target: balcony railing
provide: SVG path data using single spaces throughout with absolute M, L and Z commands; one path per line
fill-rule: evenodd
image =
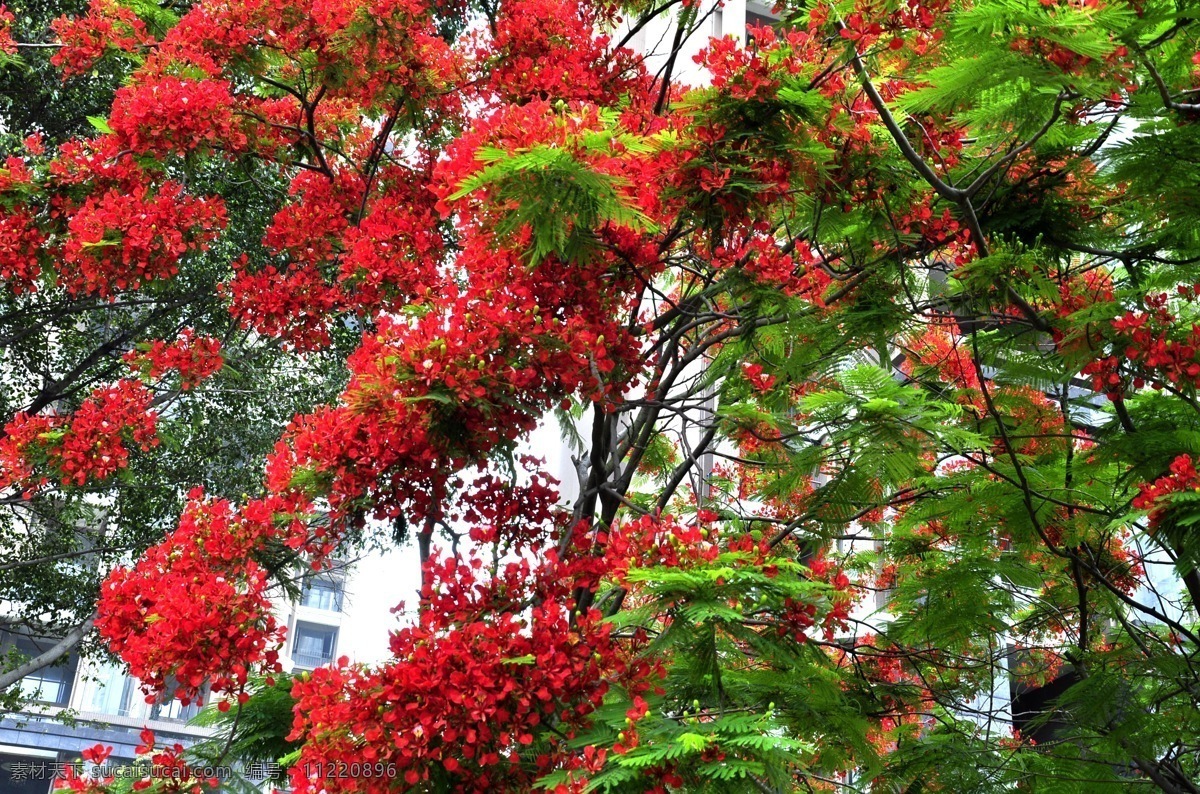
M 329 664 L 333 661 L 332 656 L 318 653 L 307 653 L 298 651 L 291 655 L 296 666 L 311 669 Z

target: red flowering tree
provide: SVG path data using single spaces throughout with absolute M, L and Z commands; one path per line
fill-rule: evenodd
M 97 589 L 97 638 L 158 696 L 191 699 L 208 686 L 230 716 L 216 759 L 240 747 L 266 702 L 291 709 L 274 742 L 294 792 L 489 791 L 1011 790 L 1064 786 L 1197 792 L 1200 771 L 1197 499 L 1200 245 L 1195 238 L 1196 56 L 1192 15 L 1166 1 L 780 3 L 781 25 L 708 40 L 718 6 L 534 0 L 453 4 L 406 0 L 200 0 L 176 13 L 105 0 L 36 30 L 0 14 L 0 52 L 58 69 L 68 84 L 111 69 L 122 77 L 86 131 L 14 143 L 0 178 L 0 267 L 15 335 L 79 310 L 121 309 L 131 327 L 11 411 L 0 440 L 0 485 L 17 506 L 64 494 L 95 506 L 155 463 L 184 404 L 202 418 L 223 377 L 279 386 L 240 361 L 337 362 L 323 383 L 338 394 L 272 426 L 270 450 L 254 446 L 252 498 L 202 478 L 155 481 L 185 505 L 176 524 L 129 543 Z M 392 633 L 390 660 L 372 667 L 343 660 L 297 679 L 281 678 L 271 596 L 301 564 L 316 568 L 379 537 L 416 544 L 423 579 L 416 619 Z M 556 420 L 572 446 L 579 482 L 559 484 L 522 452 L 533 429 Z M 682 60 L 694 40 L 705 87 L 685 88 Z M 137 784 L 201 791 L 212 781 L 185 775 Z M 666 24 L 665 52 L 639 53 L 630 44 Z M 108 781 L 70 779 L 71 787 L 108 792 Z M 172 452 L 202 464 L 203 447 Z

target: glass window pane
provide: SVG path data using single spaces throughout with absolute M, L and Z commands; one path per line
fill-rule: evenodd
M 98 665 L 87 671 L 82 681 L 83 691 L 80 704 L 83 711 L 114 715 L 120 714 L 123 696 L 125 692 L 127 676 L 122 668 L 115 664 Z
M 341 604 L 342 588 L 341 583 L 325 579 L 317 579 L 308 581 L 305 587 L 301 602 L 303 606 L 329 611 L 341 611 Z
M 303 667 L 315 667 L 330 663 L 333 659 L 336 640 L 336 629 L 331 627 L 324 627 L 301 623 L 297 623 L 292 657 L 297 665 Z
M 54 665 L 45 667 L 25 677 L 19 685 L 22 696 L 29 698 L 35 698 L 44 703 L 62 706 L 67 705 L 79 658 L 72 656 Z M 14 648 L 22 657 L 31 658 L 38 656 L 56 644 L 57 639 L 35 638 L 8 632 L 0 632 L 0 656 L 5 656 Z

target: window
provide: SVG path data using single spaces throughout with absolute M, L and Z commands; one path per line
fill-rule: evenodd
M 61 668 L 45 668 L 23 678 L 20 683 L 21 696 L 29 699 L 48 704 L 65 706 L 69 697 L 70 683 L 64 677 L 65 670 Z
M 332 627 L 325 627 L 299 622 L 296 626 L 292 657 L 297 666 L 305 668 L 313 668 L 328 664 L 333 661 L 334 651 L 336 644 L 337 630 Z
M 200 703 L 193 702 L 185 707 L 178 699 L 172 698 L 167 701 L 154 704 L 150 709 L 150 718 L 170 722 L 188 722 L 198 714 L 201 707 Z
M 305 586 L 301 600 L 302 606 L 328 611 L 341 612 L 343 588 L 341 582 L 323 577 L 308 580 Z
M 5 752 L 0 754 L 0 790 L 8 794 L 47 794 L 48 782 L 63 768 L 55 752 L 28 750 L 20 754 Z
M 779 31 L 783 26 L 778 16 L 773 13 L 770 4 L 758 2 L 751 2 L 747 4 L 745 15 L 746 41 L 747 47 L 754 44 L 754 36 L 750 28 L 761 27 L 769 27 Z
M 81 700 L 81 709 L 85 711 L 116 716 L 140 718 L 145 717 L 144 698 L 138 691 L 134 681 L 124 671 L 120 666 L 113 664 L 104 664 L 91 669 L 82 677 L 83 693 Z
M 128 675 L 121 666 L 114 664 L 103 664 L 95 667 L 81 677 L 83 689 L 79 704 L 82 711 L 143 720 L 188 721 L 197 714 L 201 704 L 195 703 L 185 706 L 169 695 L 163 695 L 155 704 L 147 704 L 143 693 L 136 679 Z
M 67 706 L 79 658 L 72 655 L 49 666 L 45 666 L 22 679 L 19 685 L 22 696 L 50 705 Z M 59 640 L 51 638 L 36 638 L 9 632 L 0 632 L 0 656 L 10 654 L 15 650 L 21 661 L 36 657 L 53 647 Z
M 776 27 L 779 23 L 779 19 L 762 14 L 747 11 L 745 15 L 747 28 L 754 27 Z

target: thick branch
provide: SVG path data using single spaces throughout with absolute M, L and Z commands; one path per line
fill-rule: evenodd
M 1200 104 L 1180 103 L 1172 99 L 1168 88 L 1163 78 L 1147 56 L 1143 52 L 1141 55 L 1143 63 L 1151 77 L 1166 107 L 1180 112 L 1193 113 L 1200 113 Z
M 94 554 L 121 550 L 120 547 L 107 546 L 48 555 L 36 558 L 19 560 L 0 564 L 0 572 L 6 571 L 18 568 L 44 564 L 51 562 Z
M 852 65 L 871 103 L 895 141 L 902 154 L 926 181 L 944 198 L 956 203 L 966 196 L 965 192 L 948 184 L 939 177 L 922 157 L 917 153 L 891 113 L 882 97 L 871 81 L 856 47 L 851 45 Z M 847 28 L 840 19 L 835 22 L 839 32 Z
M 24 677 L 56 661 L 71 650 L 78 646 L 91 630 L 98 614 L 94 612 L 83 624 L 68 632 L 56 645 L 14 669 L 10 671 L 0 674 L 0 690 L 6 690 Z

